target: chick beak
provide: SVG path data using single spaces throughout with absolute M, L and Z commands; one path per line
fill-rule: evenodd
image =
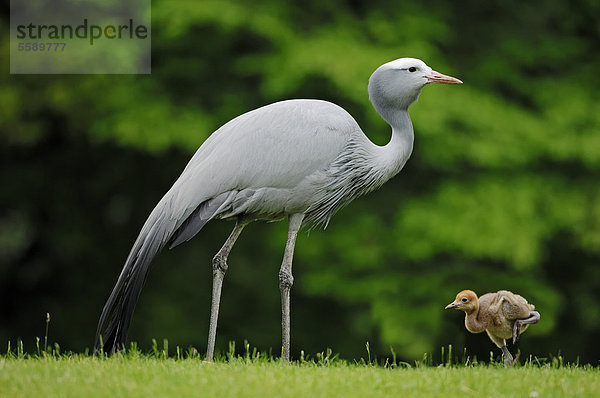
M 455 84 L 461 84 L 464 83 L 460 80 L 456 78 L 446 75 L 440 73 L 435 71 L 432 71 L 429 75 L 425 76 L 427 80 L 428 83 L 434 83 Z
M 451 309 L 456 307 L 460 304 L 456 302 L 453 302 L 449 304 L 444 308 L 447 309 Z

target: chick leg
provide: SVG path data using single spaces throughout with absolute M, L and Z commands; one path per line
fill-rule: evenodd
M 513 345 L 518 341 L 521 331 L 521 327 L 524 325 L 537 323 L 540 319 L 540 314 L 536 311 L 530 311 L 530 317 L 523 319 L 519 319 L 515 320 L 513 327 Z
M 504 360 L 504 365 L 507 367 L 512 366 L 513 360 L 513 358 L 506 345 L 506 340 L 499 337 L 493 334 L 488 330 L 486 328 L 486 332 L 491 341 L 499 348 L 501 349 L 503 354 Z
M 506 345 L 505 345 L 501 347 L 503 353 L 504 361 L 504 366 L 507 367 L 511 367 L 513 362 L 513 358 L 511 354 Z

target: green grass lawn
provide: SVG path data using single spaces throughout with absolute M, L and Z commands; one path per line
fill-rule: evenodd
M 0 397 L 195 397 L 367 397 L 371 396 L 422 397 L 600 397 L 600 369 L 596 367 L 563 365 L 552 363 L 545 364 L 527 363 L 521 367 L 504 368 L 498 364 L 487 365 L 417 366 L 386 366 L 322 358 L 316 361 L 298 361 L 288 365 L 272 358 L 245 356 L 231 356 L 212 362 L 205 362 L 197 357 L 178 359 L 135 353 L 104 358 L 87 355 L 7 355 L 0 357 Z

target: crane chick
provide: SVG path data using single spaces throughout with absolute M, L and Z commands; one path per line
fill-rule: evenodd
M 505 366 L 512 366 L 513 358 L 506 345 L 506 339 L 512 339 L 514 345 L 521 333 L 526 330 L 529 324 L 537 323 L 540 319 L 540 314 L 534 310 L 535 306 L 528 303 L 526 299 L 519 295 L 505 290 L 501 290 L 495 293 L 487 293 L 479 298 L 474 291 L 464 290 L 457 294 L 456 299 L 445 307 L 445 309 L 456 309 L 466 312 L 465 325 L 467 330 L 472 333 L 480 333 L 485 331 L 489 337 L 503 352 Z

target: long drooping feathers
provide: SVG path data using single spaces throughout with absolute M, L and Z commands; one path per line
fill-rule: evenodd
M 168 192 L 152 212 L 143 227 L 130 252 L 119 278 L 104 307 L 98 325 L 95 340 L 95 349 L 111 353 L 124 347 L 132 317 L 137 302 L 153 260 L 167 243 L 171 248 L 192 238 L 209 220 L 213 218 L 229 195 L 220 195 L 216 198 L 204 202 L 182 222 L 176 218 L 170 217 L 173 197 Z
M 95 341 L 95 348 L 110 353 L 124 346 L 133 313 L 142 288 L 153 259 L 162 249 L 174 230 L 174 222 L 167 219 L 166 214 L 163 210 L 166 206 L 165 197 L 156 207 L 144 225 L 130 252 L 119 278 L 104 307 L 98 325 Z
M 332 216 L 339 210 L 356 198 L 378 188 L 387 180 L 386 176 L 378 172 L 369 162 L 370 158 L 368 152 L 360 145 L 360 141 L 350 140 L 345 149 L 332 163 L 327 171 L 327 183 L 319 187 L 319 199 L 313 202 L 306 212 L 304 223 L 313 227 L 321 227 L 326 228 Z

